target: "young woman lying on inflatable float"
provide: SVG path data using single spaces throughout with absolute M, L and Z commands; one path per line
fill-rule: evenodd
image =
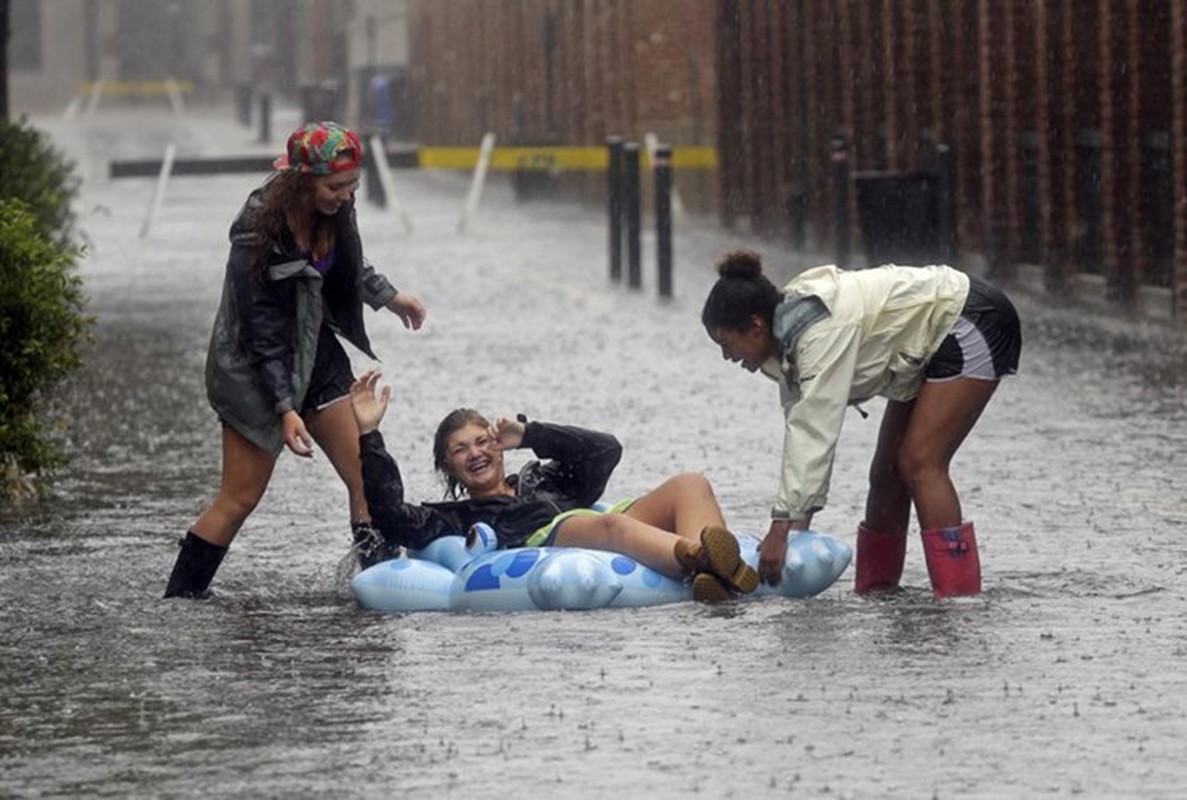
M 611 435 L 570 426 L 498 417 L 491 423 L 473 409 L 456 409 L 439 424 L 434 440 L 434 465 L 446 477 L 448 502 L 413 504 L 405 501 L 403 482 L 396 462 L 386 450 L 378 427 L 390 399 L 389 385 L 376 392 L 380 373 L 370 370 L 351 386 L 352 408 L 359 427 L 364 490 L 374 527 L 384 539 L 360 550 L 360 563 L 365 567 L 394 555 L 398 546 L 420 551 L 439 538 L 465 532 L 482 522 L 495 530 L 499 548 L 538 547 L 581 547 L 622 553 L 663 575 L 676 579 L 692 578 L 693 598 L 711 604 L 756 590 L 758 573 L 741 559 L 738 541 L 728 530 L 710 484 L 699 474 L 678 474 L 637 499 L 618 503 L 605 511 L 593 510 L 622 454 L 621 444 Z M 516 475 L 505 475 L 503 450 L 527 447 L 544 461 L 531 461 Z

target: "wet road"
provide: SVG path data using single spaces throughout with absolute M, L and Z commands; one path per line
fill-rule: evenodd
M 978 523 L 987 592 L 980 598 L 932 603 L 917 538 L 911 540 L 903 595 L 882 602 L 854 598 L 851 574 L 810 602 L 773 599 L 716 609 L 687 605 L 609 612 L 382 616 L 355 608 L 339 565 L 347 551 L 345 495 L 326 460 L 282 458 L 270 491 L 235 543 L 206 602 L 159 600 L 179 537 L 216 487 L 219 460 L 217 424 L 205 402 L 200 376 L 226 252 L 226 228 L 255 177 L 194 178 L 175 181 L 147 240 L 138 238 L 153 181 L 105 181 L 96 159 L 79 209 L 92 246 L 82 269 L 98 322 L 90 366 L 71 388 L 73 465 L 55 483 L 45 512 L 0 524 L 0 796 L 494 796 L 1177 797 L 1184 782 L 1187 521 L 1187 336 L 1164 327 L 1098 318 L 1017 295 L 1026 335 L 1022 374 L 1006 382 L 953 467 L 968 516 Z M 468 186 L 457 176 L 399 173 L 400 197 L 417 227 L 410 236 L 375 208 L 359 208 L 364 244 L 373 263 L 431 308 L 425 330 L 409 334 L 391 314 L 367 319 L 395 398 L 383 429 L 414 495 L 433 500 L 442 489 L 431 472 L 430 433 L 443 413 L 460 404 L 615 430 L 627 450 L 607 496 L 635 494 L 678 470 L 707 473 L 735 530 L 759 534 L 775 484 L 780 424 L 775 386 L 722 361 L 696 321 L 717 254 L 742 243 L 765 250 L 769 264 L 792 268 L 796 256 L 701 225 L 677 232 L 677 298 L 657 303 L 648 246 L 648 291 L 638 296 L 607 283 L 601 215 L 561 204 L 514 206 L 504 185 L 492 185 L 466 237 L 454 233 Z M 182 154 L 251 137 L 216 118 L 178 122 L 146 112 L 43 123 L 75 157 L 152 155 L 174 137 Z M 852 543 L 880 407 L 866 420 L 848 415 L 828 506 L 816 527 Z

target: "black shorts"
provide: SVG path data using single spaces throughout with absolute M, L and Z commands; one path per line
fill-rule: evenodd
M 1006 295 L 994 286 L 974 276 L 970 276 L 970 287 L 966 302 L 955 324 L 938 349 L 928 361 L 925 371 L 925 379 L 931 381 L 944 381 L 964 377 L 986 380 L 997 380 L 1006 375 L 1017 373 L 1022 342 L 1020 323 L 1016 310 Z
M 349 395 L 350 387 L 354 379 L 350 360 L 337 338 L 328 325 L 323 324 L 320 329 L 317 351 L 308 389 L 300 411 L 302 415 L 311 411 L 319 410 Z

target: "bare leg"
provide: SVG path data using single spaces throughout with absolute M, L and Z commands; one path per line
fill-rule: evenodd
M 865 522 L 872 530 L 887 534 L 904 533 L 909 525 L 911 502 L 910 492 L 899 471 L 898 458 L 915 403 L 890 401 L 884 411 L 875 452 L 869 471 L 869 485 L 865 513 Z
M 624 513 L 569 517 L 563 522 L 556 538 L 556 545 L 608 550 L 630 556 L 642 564 L 674 579 L 682 579 L 705 567 L 702 563 L 702 531 L 708 527 L 718 528 L 717 534 L 730 542 L 728 554 L 720 545 L 712 562 L 724 570 L 726 580 L 740 580 L 733 574 L 740 569 L 736 544 L 726 530 L 723 516 L 709 482 L 701 474 L 687 473 L 672 477 L 636 501 Z M 721 592 L 728 596 L 729 591 L 722 585 Z
M 215 497 L 191 527 L 192 532 L 210 544 L 225 547 L 231 543 L 243 523 L 255 508 L 266 490 L 276 461 L 275 456 L 257 447 L 229 426 L 224 425 L 222 436 L 222 475 L 220 487 Z
M 612 551 L 626 555 L 666 576 L 679 580 L 687 575 L 676 555 L 676 545 L 682 539 L 675 534 L 646 523 L 625 514 L 602 514 L 570 517 L 563 521 L 555 541 L 558 546 L 579 547 Z
M 962 521 L 962 512 L 958 495 L 949 475 L 949 462 L 980 416 L 997 387 L 999 382 L 965 378 L 942 382 L 925 382 L 916 400 L 899 450 L 897 462 L 900 475 L 908 487 L 915 506 L 920 526 L 924 530 L 959 526 Z
M 370 517 L 363 489 L 362 480 L 358 430 L 348 398 L 344 398 L 320 410 L 307 413 L 305 418 L 307 429 L 319 446 L 326 454 L 348 491 L 351 522 L 370 522 Z
M 672 477 L 637 500 L 623 513 L 648 525 L 699 542 L 701 531 L 707 526 L 726 527 L 723 516 L 710 483 L 702 474 L 686 473 Z

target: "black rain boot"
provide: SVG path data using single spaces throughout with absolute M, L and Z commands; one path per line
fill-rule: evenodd
M 164 594 L 164 598 L 179 597 L 193 598 L 203 596 L 226 554 L 228 548 L 212 544 L 199 537 L 191 531 L 180 541 L 180 549 Z

